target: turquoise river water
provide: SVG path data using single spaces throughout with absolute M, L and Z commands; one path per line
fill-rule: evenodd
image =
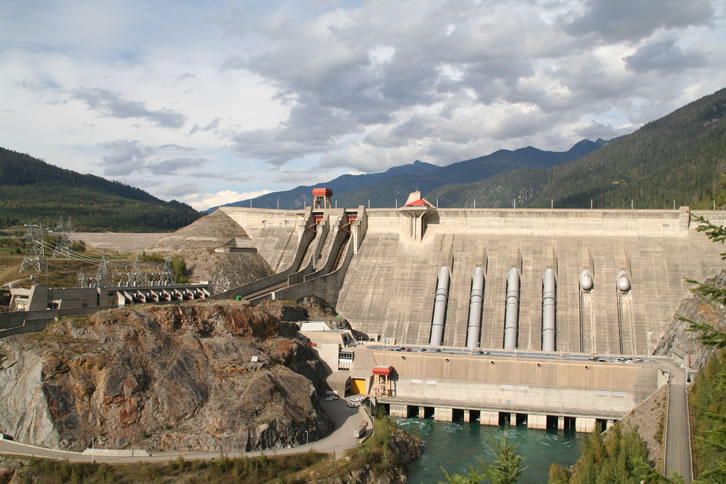
M 431 419 L 407 418 L 409 419 L 394 419 L 401 427 L 420 436 L 423 440 L 426 447 L 423 457 L 409 466 L 408 479 L 412 484 L 445 482 L 442 466 L 450 473 L 465 473 L 470 465 L 477 466 L 479 456 L 489 463 L 495 459 L 488 449 L 487 433 L 492 432 L 505 432 L 510 441 L 517 445 L 517 452 L 525 458 L 524 465 L 529 466 L 518 483 L 522 484 L 547 483 L 550 464 L 556 462 L 566 466 L 574 464 L 581 454 L 583 446 L 583 434 L 551 430 L 537 430 L 524 427 L 510 427 L 505 429 L 498 427 L 482 426 L 477 422 L 468 423 L 460 422 L 449 423 L 435 422 Z

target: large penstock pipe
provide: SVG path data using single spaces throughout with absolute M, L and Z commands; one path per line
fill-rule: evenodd
M 512 267 L 509 272 L 507 281 L 506 298 L 505 326 L 504 343 L 504 350 L 514 350 L 517 346 L 518 320 L 519 306 L 519 288 L 520 284 L 518 268 Z
M 542 351 L 555 351 L 555 340 L 556 336 L 555 319 L 556 291 L 556 282 L 554 272 L 552 268 L 547 268 L 544 274 L 543 281 L 543 299 L 542 308 L 543 312 L 542 329 Z
M 622 293 L 626 293 L 630 290 L 631 286 L 627 271 L 622 270 L 617 273 L 616 278 L 616 282 L 618 290 Z
M 430 341 L 430 345 L 440 346 L 442 344 L 446 311 L 450 278 L 449 271 L 447 266 L 442 266 L 439 273 L 435 299 L 434 311 Z
M 467 341 L 466 346 L 469 348 L 474 348 L 479 346 L 481 326 L 484 280 L 484 272 L 482 267 L 476 267 L 472 276 L 472 286 L 471 291 L 467 335 Z
M 579 278 L 579 282 L 580 286 L 583 291 L 588 292 L 592 289 L 594 284 L 593 282 L 593 278 L 592 274 L 589 269 L 585 269 L 580 272 Z

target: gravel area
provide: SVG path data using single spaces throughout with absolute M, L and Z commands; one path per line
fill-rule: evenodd
M 149 248 L 156 244 L 162 237 L 169 235 L 168 233 L 121 233 L 107 232 L 99 233 L 77 232 L 72 234 L 71 240 L 83 240 L 86 244 L 91 245 L 99 249 L 112 250 L 120 252 L 138 252 Z

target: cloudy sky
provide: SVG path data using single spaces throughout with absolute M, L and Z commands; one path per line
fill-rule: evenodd
M 529 146 L 563 151 L 582 138 L 610 138 L 628 132 L 687 103 L 726 86 L 726 0 L 565 0 L 347 1 L 321 0 L 222 2 L 164 1 L 4 1 L 0 2 L 0 146 L 36 156 L 53 164 L 138 186 L 163 199 L 180 199 L 199 209 L 351 173 L 380 171 L 418 159 L 443 165 L 506 148 Z

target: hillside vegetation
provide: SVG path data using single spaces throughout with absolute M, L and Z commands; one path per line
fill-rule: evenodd
M 649 123 L 632 134 L 615 140 L 600 149 L 578 159 L 539 170 L 518 170 L 474 183 L 445 186 L 424 195 L 429 199 L 438 198 L 445 202 L 443 206 L 467 206 L 475 198 L 479 207 L 511 207 L 515 199 L 518 206 L 547 207 L 554 201 L 555 208 L 589 208 L 591 198 L 595 208 L 630 208 L 631 200 L 636 208 L 671 208 L 673 204 L 704 208 L 711 206 L 711 201 L 719 188 L 719 174 L 726 171 L 726 88 L 689 104 L 658 120 Z
M 144 232 L 173 230 L 188 224 L 199 218 L 200 214 L 187 205 L 176 201 L 165 202 L 139 189 L 92 175 L 85 175 L 51 165 L 31 156 L 0 148 L 0 227 L 21 223 L 38 222 L 54 227 L 60 216 L 72 218 L 74 229 L 89 231 L 137 231 Z
M 721 479 L 726 479 L 726 357 L 723 351 L 712 355 L 710 362 L 699 376 L 690 394 L 691 415 L 693 436 L 694 464 L 696 475 L 706 479 L 713 479 L 713 482 L 722 482 Z

